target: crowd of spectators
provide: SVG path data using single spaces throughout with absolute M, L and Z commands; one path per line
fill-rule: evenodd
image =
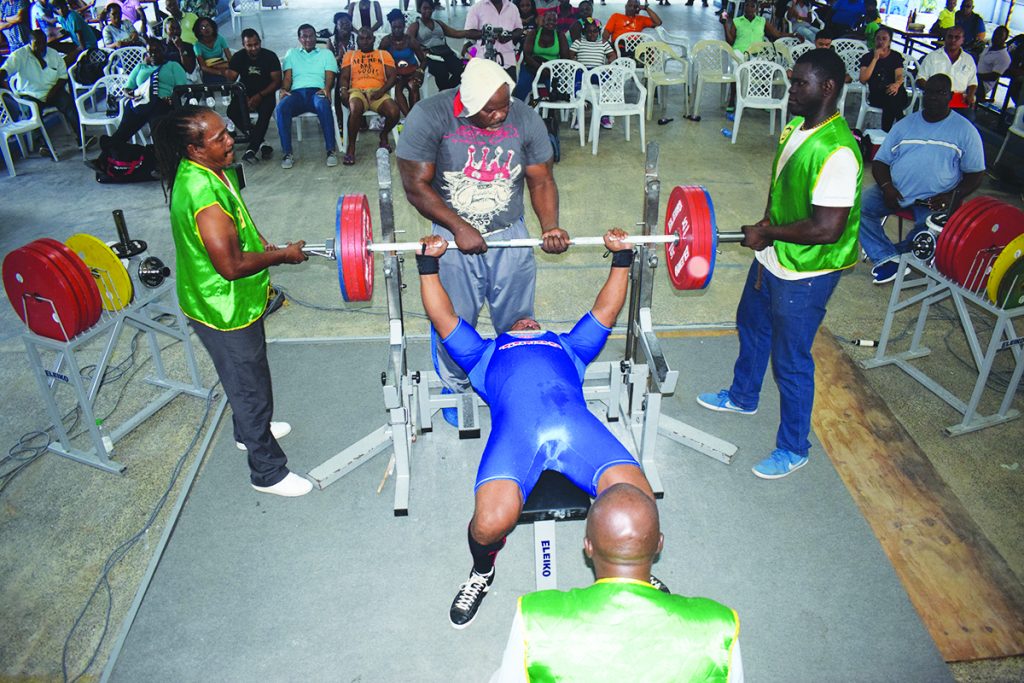
M 98 9 L 84 0 L 0 0 L 0 32 L 11 53 L 9 75 L 25 64 L 12 53 L 31 44 L 30 30 L 41 30 L 49 40 L 48 59 L 64 61 L 57 91 L 40 93 L 46 106 L 56 106 L 70 122 L 77 117 L 65 74 L 82 51 L 142 45 L 147 51 L 145 69 L 129 73 L 132 87 L 115 140 L 127 139 L 170 108 L 170 91 L 176 85 L 201 83 L 212 86 L 240 82 L 246 95 L 232 98 L 228 113 L 235 128 L 249 133 L 243 158 L 250 163 L 272 155 L 265 138 L 272 117 L 276 117 L 283 167 L 292 168 L 292 118 L 310 112 L 320 120 L 328 165 L 337 164 L 336 140 L 346 138 L 343 162 L 354 163 L 357 134 L 371 126 L 381 136 L 380 146 L 391 149 L 386 137 L 419 102 L 428 73 L 439 91 L 459 86 L 466 58 L 477 56 L 493 58 L 515 80 L 514 97 L 530 99 L 534 80 L 544 61 L 569 58 L 591 68 L 612 62 L 618 53 L 615 43 L 624 33 L 650 31 L 663 23 L 657 13 L 639 0 L 626 0 L 622 11 L 611 13 L 604 24 L 594 16 L 594 0 L 483 0 L 472 5 L 461 29 L 434 18 L 434 0 L 417 0 L 416 13 L 393 9 L 385 15 L 378 0 L 356 0 L 332 16 L 332 27 L 321 32 L 308 25 L 309 36 L 282 58 L 262 45 L 261 36 L 251 28 L 243 33 L 241 45 L 233 46 L 218 32 L 216 0 L 162 0 L 156 23 L 148 23 L 138 0 L 116 0 Z M 911 94 L 905 86 L 905 55 L 893 48 L 893 31 L 882 24 L 874 0 L 833 0 L 825 6 L 806 0 L 781 0 L 776 4 L 748 0 L 724 3 L 719 13 L 725 40 L 741 53 L 754 43 L 790 36 L 826 47 L 837 37 L 863 39 L 868 49 L 860 61 L 859 81 L 865 86 L 867 102 L 882 111 L 881 129 L 888 131 L 903 115 Z M 918 89 L 934 74 L 947 74 L 952 83 L 952 109 L 973 121 L 976 103 L 991 101 L 1001 76 L 1011 76 L 1010 97 L 1018 101 L 1024 67 L 1024 39 L 1011 40 L 1007 28 L 998 26 L 987 43 L 988 30 L 970 0 L 948 0 L 930 31 L 941 39 L 937 48 L 922 58 L 915 76 Z M 154 89 L 147 80 L 155 74 L 159 83 Z M 368 111 L 381 116 L 363 118 Z M 19 94 L 31 94 L 19 85 Z

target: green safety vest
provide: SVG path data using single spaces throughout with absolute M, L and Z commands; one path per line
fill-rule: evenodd
M 529 594 L 520 597 L 519 606 L 525 630 L 525 664 L 529 681 L 577 681 L 590 683 L 598 681 L 643 681 L 649 683 L 668 681 L 727 681 L 732 646 L 738 637 L 739 621 L 733 610 L 713 600 L 666 594 L 645 582 L 622 578 L 606 578 L 586 588 L 567 591 L 548 590 Z
M 798 272 L 845 269 L 854 265 L 857 257 L 860 214 L 860 193 L 863 165 L 860 152 L 845 120 L 840 116 L 821 126 L 805 140 L 790 157 L 776 179 L 779 159 L 791 134 L 803 124 L 804 117 L 796 117 L 787 125 L 782 134 L 772 167 L 773 182 L 770 195 L 769 216 L 772 225 L 782 225 L 810 218 L 813 211 L 811 200 L 822 169 L 832 154 L 844 146 L 854 153 L 858 166 L 854 200 L 843 232 L 837 242 L 831 244 L 803 245 L 775 240 L 774 247 L 780 264 L 787 269 Z
M 186 316 L 213 328 L 224 331 L 244 328 L 259 319 L 268 304 L 269 274 L 266 269 L 252 275 L 230 281 L 222 277 L 214 268 L 197 227 L 196 215 L 206 208 L 217 205 L 233 220 L 237 228 L 242 252 L 264 252 L 262 242 L 239 193 L 237 177 L 234 169 L 224 169 L 230 188 L 214 171 L 185 158 L 178 166 L 170 201 L 170 218 L 176 253 L 176 285 L 179 304 Z

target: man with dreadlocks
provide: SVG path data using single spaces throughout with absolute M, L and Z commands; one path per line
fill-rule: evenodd
M 258 231 L 242 199 L 235 170 L 229 167 L 234 159 L 234 143 L 222 118 L 209 108 L 188 106 L 172 111 L 154 130 L 157 162 L 169 200 L 171 227 L 176 250 L 178 303 L 212 359 L 233 412 L 234 435 L 238 449 L 247 450 L 252 486 L 256 491 L 291 497 L 304 495 L 312 489 L 311 482 L 287 470 L 287 458 L 276 440 L 291 432 L 288 423 L 272 422 L 273 400 L 263 319 L 268 300 L 269 266 L 307 261 L 302 240 L 280 248 L 268 243 Z

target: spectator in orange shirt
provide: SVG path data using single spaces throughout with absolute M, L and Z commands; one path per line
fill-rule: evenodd
M 663 20 L 646 4 L 642 5 L 638 0 L 627 0 L 624 14 L 616 13 L 609 18 L 604 27 L 603 36 L 613 47 L 619 36 L 628 32 L 639 32 L 645 29 L 660 26 Z M 640 11 L 646 12 L 648 16 L 640 16 Z
M 393 56 L 385 50 L 374 50 L 374 33 L 368 28 L 361 28 L 357 36 L 357 50 L 345 52 L 339 78 L 341 83 L 339 95 L 349 108 L 348 127 L 348 144 L 343 160 L 343 165 L 353 165 L 355 161 L 355 145 L 363 114 L 369 110 L 382 115 L 385 119 L 385 127 L 381 130 L 379 147 L 392 151 L 387 136 L 398 122 L 400 114 L 398 106 L 389 93 L 396 81 L 397 75 Z

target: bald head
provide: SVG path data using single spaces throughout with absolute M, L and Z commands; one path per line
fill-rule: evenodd
M 620 483 L 607 488 L 594 502 L 587 517 L 586 537 L 584 543 L 586 553 L 593 561 L 598 578 L 638 574 L 642 580 L 647 580 L 654 557 L 661 551 L 663 537 L 660 532 L 658 512 L 655 501 L 640 489 L 630 484 Z

